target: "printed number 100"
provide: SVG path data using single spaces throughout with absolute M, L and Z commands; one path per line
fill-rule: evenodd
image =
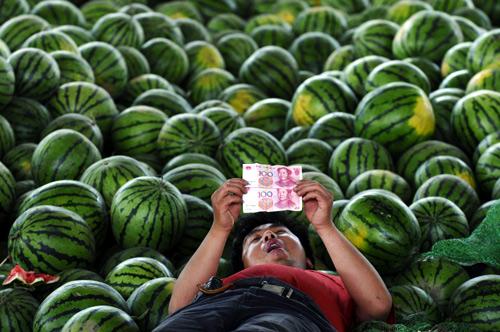
M 272 197 L 273 195 L 272 191 L 262 191 L 258 193 L 259 198 Z

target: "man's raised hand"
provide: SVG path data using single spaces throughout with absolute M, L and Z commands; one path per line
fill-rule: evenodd
M 302 180 L 295 186 L 294 190 L 298 196 L 301 196 L 303 201 L 303 209 L 306 216 L 313 225 L 316 230 L 323 227 L 331 227 L 332 223 L 332 213 L 333 195 L 320 184 L 316 181 L 310 180 Z
M 245 180 L 237 178 L 233 178 L 228 180 L 212 194 L 211 199 L 214 216 L 214 227 L 229 233 L 232 229 L 236 220 L 238 219 L 243 201 L 242 196 L 249 190 L 244 186 L 249 183 Z

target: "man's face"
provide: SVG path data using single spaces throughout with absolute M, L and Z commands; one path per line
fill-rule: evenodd
M 281 180 L 284 180 L 288 178 L 288 171 L 286 169 L 282 168 L 278 170 L 278 175 Z
M 305 269 L 307 265 L 307 261 L 304 249 L 298 238 L 285 226 L 280 226 L 269 223 L 257 227 L 250 233 L 246 236 L 243 242 L 243 247 L 242 254 L 243 264 L 245 268 L 257 265 L 273 263 L 296 267 Z
M 288 195 L 288 193 L 286 189 L 278 189 L 278 199 L 281 201 L 286 200 Z

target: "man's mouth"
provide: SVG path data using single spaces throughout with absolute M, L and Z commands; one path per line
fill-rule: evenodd
M 269 240 L 269 241 L 266 245 L 266 252 L 269 253 L 273 250 L 278 249 L 279 249 L 283 248 L 282 244 L 277 240 Z

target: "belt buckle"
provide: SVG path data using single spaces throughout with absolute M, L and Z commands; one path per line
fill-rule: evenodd
M 277 295 L 287 297 L 285 298 L 290 298 L 293 293 L 293 289 L 291 288 L 289 288 L 287 293 L 285 294 L 284 294 L 287 288 L 286 287 L 270 284 L 268 282 L 264 281 L 262 284 L 261 288 L 267 291 L 277 294 Z

